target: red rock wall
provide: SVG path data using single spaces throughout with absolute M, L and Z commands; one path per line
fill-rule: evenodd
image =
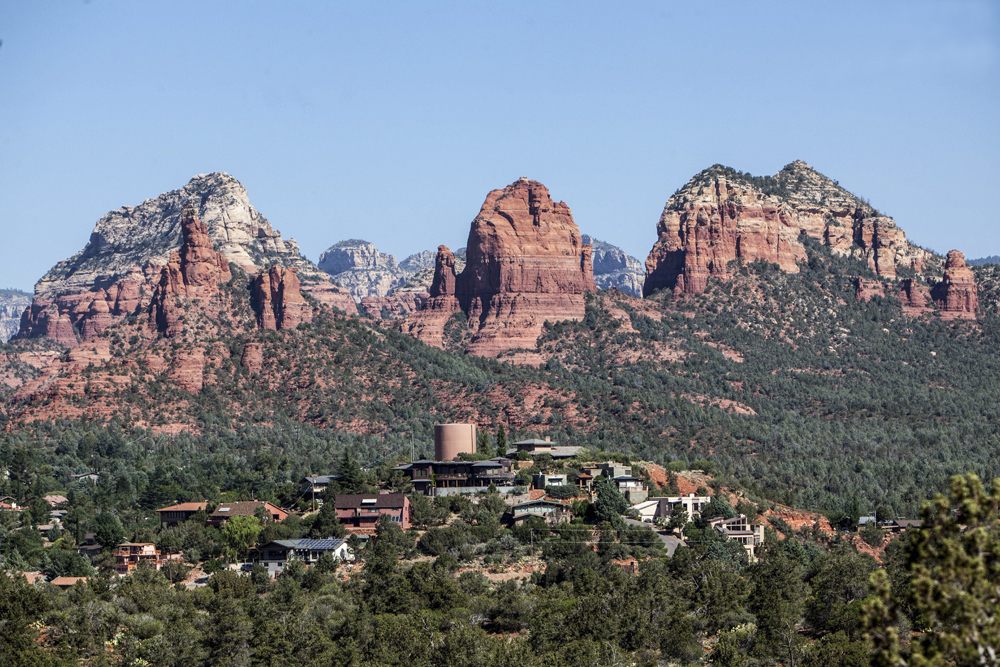
M 978 307 L 978 298 L 977 287 L 974 274 L 966 265 L 964 254 L 957 250 L 948 251 L 943 280 L 932 289 L 932 296 L 940 311 L 942 319 L 950 320 L 959 319 L 976 319 Z
M 269 271 L 260 274 L 251 281 L 251 301 L 257 316 L 258 327 L 265 330 L 277 330 L 293 328 L 302 322 L 312 322 L 312 310 L 305 301 L 301 293 L 296 269 L 274 266 Z

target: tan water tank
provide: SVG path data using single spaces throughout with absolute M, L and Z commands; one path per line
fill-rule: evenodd
M 440 461 L 449 461 L 454 459 L 461 453 L 476 453 L 477 430 L 475 424 L 454 423 L 450 424 L 435 424 L 435 460 Z

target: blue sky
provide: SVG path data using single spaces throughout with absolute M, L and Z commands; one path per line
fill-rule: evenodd
M 547 184 L 554 198 L 569 203 L 580 229 L 644 259 L 655 238 L 655 225 L 667 198 L 696 172 L 717 162 L 757 174 L 772 174 L 794 159 L 804 160 L 896 219 L 912 241 L 942 253 L 956 247 L 971 257 L 1000 253 L 1000 3 L 992 2 L 497 2 L 116 2 L 105 0 L 66 2 L 0 0 L 0 287 L 30 288 L 54 263 L 82 249 L 102 214 L 182 186 L 196 173 L 228 171 L 247 186 L 252 204 L 312 259 L 341 238 L 363 238 L 400 257 L 442 244 L 461 247 L 486 194 L 525 175 Z

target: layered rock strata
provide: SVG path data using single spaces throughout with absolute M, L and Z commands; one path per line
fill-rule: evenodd
M 584 244 L 590 244 L 592 248 L 594 279 L 598 288 L 602 290 L 617 289 L 632 296 L 641 297 L 643 284 L 645 277 L 645 269 L 643 263 L 612 244 L 597 240 L 583 233 L 582 238 Z
M 697 175 L 668 200 L 657 226 L 658 238 L 646 260 L 645 296 L 658 289 L 670 289 L 677 293 L 695 294 L 704 290 L 710 278 L 728 279 L 732 260 L 772 262 L 790 274 L 798 271 L 797 263 L 807 258 L 801 233 L 829 246 L 834 253 L 856 255 L 881 276 L 895 278 L 897 265 L 920 270 L 932 254 L 908 243 L 902 230 L 889 218 L 878 213 L 874 208 L 799 160 L 787 166 L 774 177 L 755 177 L 717 165 Z
M 322 253 L 319 260 L 319 267 L 330 275 L 332 279 L 350 293 L 356 302 L 360 303 L 365 298 L 382 298 L 405 286 L 410 279 L 422 270 L 433 269 L 435 253 L 429 250 L 413 254 L 397 264 L 395 256 L 380 252 L 373 243 L 356 239 L 351 239 L 339 242 Z
M 160 278 L 152 298 L 150 318 L 156 329 L 168 337 L 173 337 L 182 332 L 187 312 L 193 307 L 201 307 L 219 294 L 219 283 L 228 282 L 232 277 L 228 263 L 223 255 L 215 250 L 204 225 L 199 219 L 192 203 L 183 206 L 181 221 L 183 241 L 180 250 L 172 253 L 166 266 L 161 271 Z
M 251 206 L 245 188 L 234 178 L 225 172 L 197 175 L 183 188 L 162 194 L 135 207 L 126 206 L 108 213 L 98 221 L 86 246 L 74 256 L 55 265 L 36 285 L 33 302 L 22 318 L 18 336 L 26 338 L 48 336 L 67 346 L 73 346 L 109 325 L 132 315 L 137 315 L 148 307 L 162 267 L 171 261 L 171 254 L 181 247 L 183 233 L 182 214 L 185 202 L 190 202 L 198 219 L 203 222 L 208 237 L 227 263 L 232 262 L 252 275 L 273 265 L 295 268 L 304 292 L 316 294 L 317 300 L 335 305 L 348 312 L 356 312 L 353 301 L 331 283 L 327 274 L 301 256 L 294 240 L 286 240 Z
M 554 202 L 543 184 L 523 178 L 503 189 L 490 192 L 471 226 L 467 247 L 467 263 L 463 271 L 456 275 L 454 254 L 445 246 L 439 247 L 429 298 L 421 311 L 402 324 L 402 330 L 432 345 L 443 347 L 445 324 L 459 311 L 465 315 L 470 336 L 466 349 L 469 353 L 482 356 L 497 356 L 513 349 L 534 349 L 544 322 L 583 318 L 585 308 L 585 291 L 595 291 L 591 246 L 584 243 L 568 205 Z
M 0 290 L 0 343 L 5 343 L 19 330 L 22 313 L 31 303 L 31 295 L 15 290 Z
M 250 284 L 251 299 L 257 318 L 258 326 L 265 330 L 277 330 L 293 328 L 303 322 L 312 322 L 312 310 L 301 296 L 296 268 L 272 267 L 269 271 L 259 274 Z
M 933 312 L 933 308 L 930 290 L 927 286 L 912 278 L 908 278 L 900 281 L 898 295 L 901 302 L 903 316 L 918 317 L 925 314 Z
M 935 286 L 932 291 L 932 296 L 940 311 L 941 318 L 946 320 L 963 319 L 976 319 L 979 304 L 975 277 L 966 264 L 964 254 L 956 249 L 947 253 L 945 268 L 942 281 Z

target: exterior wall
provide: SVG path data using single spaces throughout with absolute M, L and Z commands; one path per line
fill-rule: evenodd
M 451 461 L 461 453 L 475 453 L 477 433 L 475 424 L 435 424 L 435 458 L 439 461 Z

